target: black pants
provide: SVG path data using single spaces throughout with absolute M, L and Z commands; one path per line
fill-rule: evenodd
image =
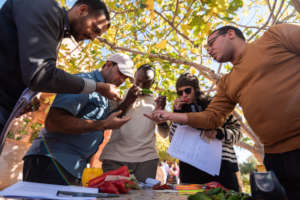
M 42 183 L 54 184 L 63 185 L 79 185 L 80 183 L 80 179 L 78 179 L 69 173 L 59 164 L 53 159 L 50 158 L 45 156 L 34 155 L 32 156 L 28 156 L 24 158 L 23 177 L 23 181 L 37 182 Z
M 289 200 L 300 200 L 300 149 L 288 152 L 279 154 L 265 154 L 264 163 L 268 171 L 273 170 L 282 185 L 285 189 Z
M 222 160 L 220 173 L 219 176 L 213 176 L 186 163 L 180 161 L 179 163 L 180 171 L 180 179 L 182 183 L 201 184 L 202 184 L 213 181 L 219 182 L 221 184 L 226 188 L 231 189 L 237 191 L 239 191 L 239 187 L 237 178 L 236 173 L 235 175 L 236 170 L 232 168 L 232 163 Z

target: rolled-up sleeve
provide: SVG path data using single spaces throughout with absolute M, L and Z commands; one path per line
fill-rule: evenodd
M 217 89 L 217 93 L 216 94 L 206 109 L 202 112 L 197 112 L 189 113 L 187 114 L 188 118 L 188 120 L 187 124 L 192 127 L 197 128 L 211 129 L 215 129 L 222 126 L 223 125 L 225 121 L 227 116 L 231 113 L 234 108 L 236 104 L 236 103 L 226 96 L 225 87 L 226 89 L 225 80 L 224 82 L 225 77 L 224 77 L 219 81 L 218 82 Z
M 14 17 L 18 32 L 19 54 L 21 69 L 22 79 L 25 85 L 35 91 L 62 93 L 80 93 L 84 88 L 86 84 L 82 78 L 74 76 L 60 69 L 56 68 L 57 52 L 58 45 L 61 39 L 62 30 L 60 29 L 63 25 L 63 13 L 54 0 L 28 0 L 26 1 L 14 1 L 13 10 Z

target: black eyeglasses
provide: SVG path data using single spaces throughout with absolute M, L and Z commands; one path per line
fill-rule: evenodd
M 177 92 L 178 96 L 182 96 L 184 94 L 182 93 L 189 94 L 192 92 L 192 88 L 187 88 L 183 90 L 178 90 Z
M 204 47 L 206 49 L 207 49 L 213 46 L 214 43 L 219 36 L 223 35 L 225 34 L 219 34 L 217 35 L 208 41 L 207 42 L 206 46 L 205 44 Z

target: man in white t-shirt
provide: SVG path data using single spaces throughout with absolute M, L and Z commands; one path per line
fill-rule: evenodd
M 152 85 L 154 81 L 155 71 L 151 65 L 145 64 L 140 66 L 135 74 L 134 86 L 130 88 L 123 103 L 120 104 L 119 109 L 123 110 L 124 114 L 131 117 L 131 120 L 120 128 L 113 130 L 109 143 L 106 145 L 100 158 L 103 162 L 102 169 L 103 167 L 104 172 L 107 171 L 119 168 L 120 166 L 127 165 L 131 171 L 132 170 L 138 181 L 144 182 L 146 178 L 155 178 L 159 159 L 155 146 L 156 139 L 155 132 L 156 123 L 144 116 L 144 113 L 152 112 L 156 109 L 164 109 L 165 103 L 165 98 L 159 97 L 156 103 L 149 89 Z M 159 126 L 160 134 L 164 137 L 166 137 L 168 133 L 160 124 Z

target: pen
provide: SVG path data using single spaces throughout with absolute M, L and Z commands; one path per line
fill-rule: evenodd
M 115 194 L 101 193 L 93 193 L 79 192 L 63 191 L 57 191 L 56 197 L 57 196 L 64 196 L 81 197 L 88 197 L 105 198 L 113 197 L 117 197 L 119 196 Z

